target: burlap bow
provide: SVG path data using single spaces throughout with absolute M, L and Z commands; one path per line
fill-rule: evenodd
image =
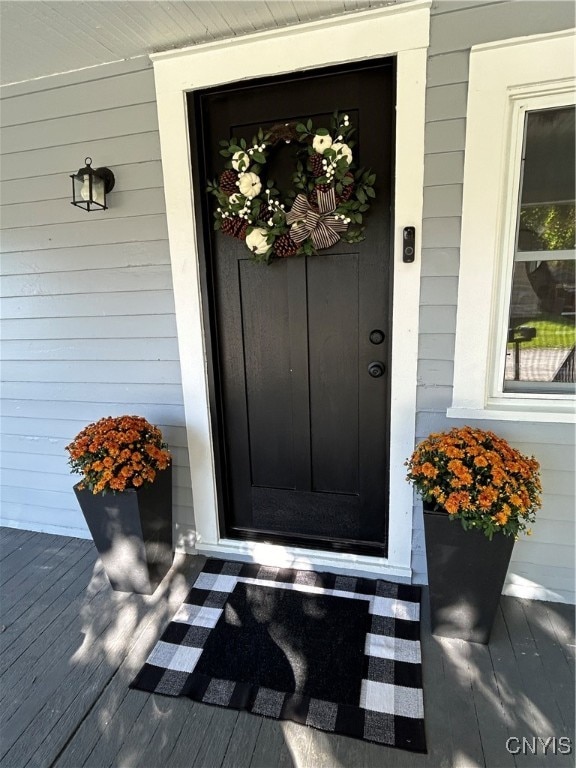
M 291 225 L 290 236 L 298 244 L 311 237 L 314 247 L 318 250 L 329 248 L 340 240 L 340 233 L 346 232 L 349 225 L 332 213 L 336 208 L 336 199 L 334 187 L 327 191 L 317 190 L 318 206 L 318 211 L 312 208 L 305 196 L 301 194 L 297 195 L 291 209 L 286 215 L 286 222 Z

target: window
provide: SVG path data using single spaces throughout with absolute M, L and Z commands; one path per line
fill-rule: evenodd
M 574 392 L 575 372 L 575 202 L 575 108 L 570 106 L 525 112 L 523 130 L 524 135 L 519 199 L 505 358 L 503 392 Z
M 455 353 L 453 403 L 447 415 L 460 418 L 483 418 L 540 421 L 576 421 L 574 406 L 575 306 L 575 119 L 576 85 L 573 29 L 568 31 L 477 46 L 471 49 L 466 134 L 461 245 Z

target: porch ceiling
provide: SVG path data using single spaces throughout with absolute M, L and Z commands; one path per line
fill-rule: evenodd
M 30 0 L 1 0 L 0 9 L 0 84 L 4 85 L 185 46 L 212 41 L 384 6 L 400 4 L 408 0 L 163 0 L 155 2 L 147 0 Z

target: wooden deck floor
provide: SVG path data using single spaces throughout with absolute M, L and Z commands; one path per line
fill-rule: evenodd
M 293 723 L 280 723 L 244 713 L 128 690 L 128 685 L 182 599 L 203 559 L 182 556 L 154 595 L 148 597 L 111 591 L 91 542 L 3 528 L 0 534 L 0 765 L 7 767 L 95 768 L 217 768 L 347 768 L 487 766 L 493 768 L 512 766 L 574 766 L 574 755 L 547 753 L 511 755 L 505 748 L 508 737 L 569 737 L 574 745 L 574 608 L 565 605 L 504 598 L 489 647 L 431 637 L 426 608 L 423 619 L 424 684 L 428 755 L 419 755 L 325 734 Z

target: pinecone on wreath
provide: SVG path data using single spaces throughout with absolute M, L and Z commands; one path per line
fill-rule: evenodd
M 248 222 L 244 220 L 238 220 L 237 227 L 236 225 L 236 230 L 233 236 L 238 239 L 245 240 L 248 226 Z
M 238 175 L 235 171 L 231 170 L 225 170 L 220 177 L 220 187 L 222 191 L 229 196 L 237 192 L 238 192 L 237 183 L 238 179 Z
M 354 190 L 354 184 L 353 183 L 343 186 L 342 193 L 337 195 L 336 199 L 337 203 L 346 202 L 350 199 Z M 353 179 L 354 178 L 352 173 L 348 172 L 346 176 Z
M 293 256 L 298 251 L 299 247 L 291 238 L 290 234 L 287 233 L 279 236 L 274 243 L 274 252 L 277 257 L 282 258 Z
M 246 238 L 246 233 L 248 226 L 248 221 L 235 217 L 228 216 L 222 219 L 221 230 L 224 234 L 243 240 Z
M 273 214 L 272 210 L 267 204 L 263 203 L 260 208 L 258 215 L 258 219 L 266 222 L 270 219 Z
M 316 153 L 310 157 L 310 168 L 314 176 L 317 178 L 325 175 L 326 170 L 323 166 L 323 157 L 320 153 Z

